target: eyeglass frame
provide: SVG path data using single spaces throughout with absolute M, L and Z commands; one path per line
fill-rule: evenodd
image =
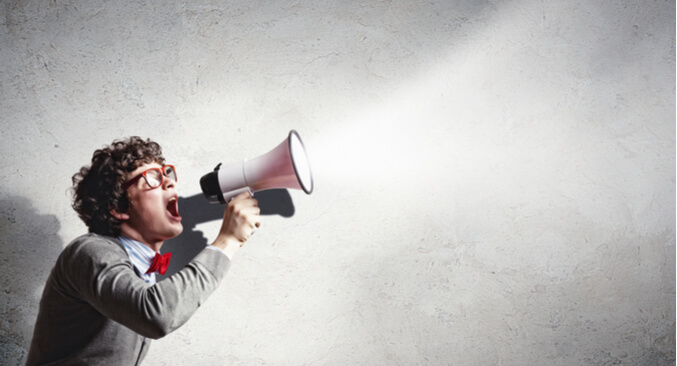
M 159 187 L 163 185 L 165 177 L 172 179 L 176 182 L 178 179 L 176 172 L 176 168 L 170 164 L 168 164 L 161 167 L 156 167 L 150 168 L 142 172 L 133 178 L 124 183 L 123 190 L 126 190 L 140 179 L 143 178 L 146 183 L 150 189 L 154 189 Z M 146 173 L 153 170 L 160 171 L 160 181 L 158 185 L 154 187 L 149 183 Z M 167 174 L 165 170 L 168 166 L 170 168 L 174 171 L 174 178 L 170 178 L 168 174 Z

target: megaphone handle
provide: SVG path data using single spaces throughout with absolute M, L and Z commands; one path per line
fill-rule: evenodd
M 254 196 L 254 192 L 252 191 L 250 187 L 246 186 L 246 187 L 231 191 L 224 195 L 225 198 L 226 194 L 228 198 L 226 198 L 226 203 L 230 202 L 233 198 L 242 193 L 248 191 L 252 197 Z M 254 227 L 251 234 L 253 235 L 257 228 L 255 227 Z
M 254 196 L 254 192 L 250 189 L 251 188 L 247 186 L 245 187 L 231 191 L 226 194 L 224 194 L 224 197 L 229 197 L 225 199 L 226 203 L 230 202 L 233 198 L 242 193 L 248 191 L 252 197 Z M 251 234 L 252 236 L 255 232 L 257 228 L 255 226 L 254 228 L 252 228 Z M 240 247 L 244 246 L 244 243 L 240 243 Z
M 230 202 L 233 198 L 240 194 L 244 192 L 249 192 L 253 197 L 254 193 L 249 186 L 223 193 L 224 200 L 226 204 Z

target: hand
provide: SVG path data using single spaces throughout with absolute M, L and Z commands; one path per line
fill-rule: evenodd
M 244 192 L 233 198 L 228 204 L 225 210 L 221 228 L 219 233 L 213 245 L 225 251 L 232 259 L 231 255 L 251 237 L 253 230 L 261 225 L 260 209 L 257 200 L 253 198 L 249 192 Z

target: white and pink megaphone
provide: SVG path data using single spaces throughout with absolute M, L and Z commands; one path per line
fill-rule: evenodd
M 220 164 L 211 172 L 203 176 L 199 181 L 204 195 L 212 203 L 226 203 L 235 196 L 246 191 L 255 192 L 270 189 L 296 189 L 303 190 L 307 195 L 313 192 L 313 181 L 310 167 L 304 145 L 298 133 L 292 130 L 284 141 L 267 153 L 250 160 L 246 160 L 225 165 Z

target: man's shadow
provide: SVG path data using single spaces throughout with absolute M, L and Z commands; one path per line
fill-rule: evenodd
M 179 271 L 187 264 L 201 251 L 208 245 L 208 240 L 202 231 L 195 230 L 198 224 L 218 220 L 222 220 L 226 206 L 222 204 L 211 204 L 201 193 L 187 198 L 179 197 L 179 209 L 183 219 L 183 232 L 177 237 L 165 242 L 162 249 L 162 253 L 172 253 L 170 264 L 165 275 L 157 277 L 161 280 Z M 255 193 L 262 215 L 279 215 L 287 218 L 294 215 L 295 209 L 289 193 L 286 189 L 273 189 Z
M 0 365 L 24 364 L 32 336 L 42 289 L 54 263 L 63 247 L 63 243 L 59 235 L 61 225 L 59 220 L 55 215 L 39 213 L 30 199 L 18 196 L 0 197 L 0 289 L 0 335 Z

